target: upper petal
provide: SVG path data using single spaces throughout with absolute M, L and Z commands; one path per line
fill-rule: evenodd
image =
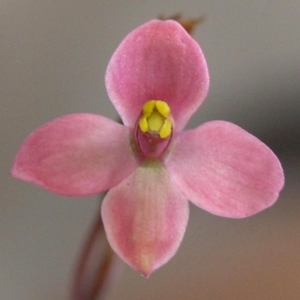
M 188 219 L 188 201 L 170 180 L 170 177 L 164 168 L 158 161 L 148 160 L 143 163 L 140 167 L 120 184 L 109 191 L 102 204 L 102 217 L 108 240 L 115 252 L 128 264 L 139 271 L 146 276 L 165 263 L 174 255 L 180 244 L 184 234 Z
M 190 117 L 202 103 L 207 94 L 209 83 L 209 77 L 206 62 L 202 52 L 199 46 L 193 38 L 175 21 L 163 21 L 153 20 L 137 28 L 126 37 L 119 46 L 113 55 L 109 63 L 106 73 L 106 88 L 111 100 L 115 106 L 125 125 L 132 127 L 134 126 L 145 102 L 149 100 L 162 100 L 167 102 L 171 108 L 172 115 L 175 121 L 176 127 L 176 131 L 182 129 Z
M 271 150 L 259 140 L 236 125 L 222 121 L 214 121 L 206 123 L 198 128 L 181 133 L 175 143 L 174 147 L 166 161 L 166 166 L 177 182 L 183 193 L 196 205 L 214 214 L 229 217 L 240 218 L 254 214 L 270 206 L 275 202 L 284 183 L 284 176 L 280 162 Z
M 78 196 L 98 193 L 106 190 L 117 184 L 133 171 L 139 165 L 131 150 L 129 136 L 129 129 L 102 116 L 90 114 L 75 114 L 65 116 L 57 119 L 46 124 L 31 133 L 22 145 L 15 159 L 11 172 L 13 176 L 26 181 L 34 183 L 52 191 L 61 194 L 73 196 Z

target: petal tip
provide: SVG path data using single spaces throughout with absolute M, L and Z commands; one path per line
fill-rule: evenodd
M 153 262 L 154 261 L 148 258 L 150 257 L 144 257 L 146 258 L 141 258 L 141 261 L 139 262 L 139 266 L 133 266 L 137 271 L 141 273 L 142 276 L 148 279 L 150 276 L 157 268 L 156 269 Z
M 27 182 L 31 182 L 35 181 L 33 177 L 29 174 L 23 166 L 22 168 L 23 163 L 22 154 L 21 152 L 22 148 L 21 149 L 17 154 L 15 158 L 12 166 L 10 170 L 10 174 L 13 178 L 22 180 Z

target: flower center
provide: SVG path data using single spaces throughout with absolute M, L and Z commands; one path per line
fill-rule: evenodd
M 159 135 L 163 139 L 169 137 L 172 131 L 172 124 L 170 118 L 170 108 L 166 102 L 159 100 L 150 100 L 145 103 L 142 110 L 142 115 L 139 120 L 139 126 L 142 132 Z
M 140 150 L 145 157 L 150 157 L 155 158 L 160 157 L 164 153 L 168 146 L 171 140 L 172 136 L 172 130 L 173 128 L 172 123 L 171 110 L 168 104 L 161 100 L 148 100 L 143 106 L 141 114 L 136 126 L 136 132 L 135 136 L 137 145 Z

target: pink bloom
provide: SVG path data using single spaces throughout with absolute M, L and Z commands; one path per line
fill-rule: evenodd
M 188 199 L 197 206 L 217 215 L 234 218 L 243 218 L 257 213 L 273 204 L 283 186 L 284 178 L 280 162 L 270 149 L 255 137 L 233 124 L 223 121 L 210 121 L 192 130 L 182 131 L 188 120 L 202 103 L 208 91 L 209 77 L 205 59 L 199 46 L 178 23 L 171 21 L 160 21 L 154 20 L 136 29 L 125 38 L 111 58 L 106 73 L 106 87 L 111 100 L 122 119 L 124 126 L 99 115 L 89 114 L 76 114 L 64 116 L 46 124 L 30 134 L 23 144 L 15 160 L 12 170 L 12 175 L 23 180 L 34 183 L 56 193 L 72 196 L 80 196 L 100 193 L 109 190 L 103 202 L 101 212 L 108 240 L 113 249 L 125 262 L 147 276 L 169 260 L 176 252 L 182 240 L 187 224 L 189 214 Z

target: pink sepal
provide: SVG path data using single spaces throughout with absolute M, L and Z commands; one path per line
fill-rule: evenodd
M 31 133 L 22 145 L 15 159 L 11 172 L 14 177 L 36 184 L 56 193 L 72 196 L 78 196 L 94 194 L 105 191 L 119 183 L 135 169 L 139 164 L 130 146 L 130 130 L 125 127 L 102 116 L 90 114 L 75 114 L 62 117 L 48 123 Z
M 195 129 L 180 133 L 165 163 L 167 168 L 183 193 L 196 205 L 214 214 L 227 217 L 239 218 L 246 217 L 259 212 L 273 204 L 277 200 L 278 195 L 284 184 L 284 176 L 280 162 L 271 150 L 259 140 L 236 125 L 223 121 L 214 121 L 203 124 Z
M 169 175 L 159 161 L 148 159 L 140 167 L 120 184 L 109 191 L 104 200 L 102 206 L 102 217 L 108 240 L 115 252 L 128 264 L 142 273 L 143 275 L 148 276 L 156 269 L 168 261 L 176 252 L 181 242 L 187 225 L 188 217 L 188 201 L 170 180 Z
M 209 84 L 209 77 L 206 62 L 202 52 L 199 46 L 193 38 L 175 21 L 163 21 L 153 20 L 137 28 L 128 35 L 119 46 L 113 55 L 109 63 L 106 73 L 106 88 L 112 102 L 119 113 L 125 125 L 133 128 L 135 125 L 140 114 L 144 103 L 149 100 L 162 100 L 167 102 L 171 108 L 172 115 L 175 122 L 175 130 L 178 131 L 184 127 L 190 117 L 197 109 L 201 104 L 206 96 Z

